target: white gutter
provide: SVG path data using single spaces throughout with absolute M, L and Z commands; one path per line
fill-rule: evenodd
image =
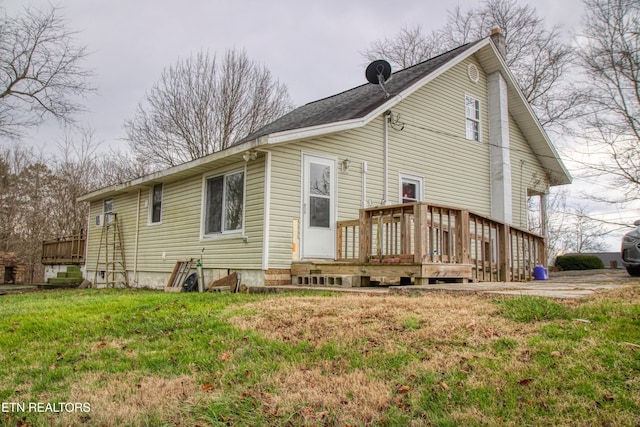
M 137 186 L 145 184 L 152 181 L 156 181 L 201 166 L 205 166 L 208 164 L 233 155 L 242 153 L 255 148 L 262 142 L 259 138 L 211 154 L 201 158 L 150 174 L 127 182 L 106 187 L 81 196 L 76 200 L 81 201 L 90 201 L 97 198 L 103 198 L 106 194 L 129 190 Z

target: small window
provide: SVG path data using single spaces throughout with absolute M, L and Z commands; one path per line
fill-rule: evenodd
M 113 199 L 111 198 L 109 199 L 104 199 L 103 206 L 103 213 L 105 214 L 114 212 L 113 211 Z
M 101 215 L 101 219 L 96 219 L 96 226 L 103 226 L 105 223 L 109 225 L 113 223 L 113 198 L 103 199 L 103 215 Z
M 400 177 L 400 194 L 399 200 L 403 203 L 412 203 L 417 202 L 422 200 L 422 178 L 418 177 L 402 175 Z
M 221 233 L 239 231 L 243 229 L 244 207 L 244 172 L 236 172 L 206 179 L 206 196 L 204 234 L 217 234 Z
M 153 188 L 151 196 L 151 200 L 150 223 L 160 223 L 162 218 L 162 211 L 163 189 L 163 184 L 156 184 Z
M 480 141 L 480 101 L 470 96 L 465 96 L 466 129 L 466 139 L 471 140 Z

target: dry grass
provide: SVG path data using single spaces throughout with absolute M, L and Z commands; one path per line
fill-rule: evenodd
M 388 408 L 391 397 L 391 389 L 386 381 L 371 378 L 361 369 L 346 373 L 341 367 L 329 362 L 324 362 L 311 368 L 301 367 L 293 367 L 279 371 L 271 380 L 272 384 L 277 384 L 280 391 L 276 394 L 262 393 L 262 402 L 272 415 L 277 418 L 293 413 L 306 425 L 363 425 L 367 425 L 378 419 L 383 411 Z
M 473 346 L 503 336 L 525 336 L 534 330 L 533 326 L 514 323 L 496 316 L 496 307 L 484 298 L 471 296 L 455 297 L 444 294 L 433 294 L 426 297 L 392 296 L 343 295 L 333 298 L 308 296 L 304 297 L 290 297 L 279 300 L 277 304 L 267 300 L 244 305 L 255 314 L 232 316 L 229 321 L 239 328 L 256 330 L 272 339 L 293 343 L 308 342 L 315 346 L 336 342 L 346 346 L 362 343 L 366 346 L 393 351 L 399 346 L 420 346 L 428 343 L 432 348 L 463 340 Z
M 254 315 L 234 315 L 228 320 L 237 327 L 256 330 L 271 339 L 295 344 L 305 342 L 316 348 L 327 344 L 358 349 L 363 355 L 409 351 L 423 356 L 401 367 L 401 377 L 407 378 L 407 384 L 419 374 L 445 372 L 451 369 L 474 370 L 467 379 L 473 384 L 487 384 L 487 376 L 492 376 L 485 369 L 471 368 L 471 364 L 480 357 L 493 358 L 491 345 L 503 337 L 524 345 L 526 339 L 538 326 L 514 323 L 498 316 L 496 306 L 484 298 L 471 296 L 455 297 L 444 294 L 431 294 L 427 297 L 397 296 L 371 296 L 354 294 L 335 297 L 295 296 L 279 299 L 277 304 L 268 300 L 242 306 Z M 312 366 L 292 366 L 284 368 L 265 381 L 264 388 L 275 390 L 272 394 L 261 394 L 260 400 L 276 416 L 285 413 L 294 413 L 303 425 L 368 425 L 379 421 L 388 405 L 402 405 L 403 393 L 411 394 L 410 388 L 403 390 L 401 385 L 359 369 L 348 369 L 349 362 L 339 359 Z M 515 357 L 513 370 L 527 364 L 526 357 L 520 358 Z
M 213 399 L 220 394 L 203 391 L 201 386 L 192 378 L 184 375 L 176 378 L 165 378 L 143 375 L 133 372 L 109 375 L 101 373 L 84 375 L 72 384 L 68 402 L 88 402 L 92 410 L 88 413 L 66 413 L 56 414 L 48 419 L 51 426 L 99 425 L 104 426 L 141 425 L 141 414 L 145 414 L 146 418 L 168 420 L 178 425 L 188 423 L 189 417 L 181 413 L 184 407 L 205 399 Z

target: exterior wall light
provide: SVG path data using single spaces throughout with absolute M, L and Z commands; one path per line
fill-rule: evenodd
M 249 162 L 251 160 L 255 160 L 257 157 L 257 152 L 255 151 L 247 151 L 243 154 L 242 158 L 243 158 L 245 162 Z
M 345 158 L 342 162 L 342 172 L 344 172 L 348 171 L 349 167 L 352 162 L 349 158 Z

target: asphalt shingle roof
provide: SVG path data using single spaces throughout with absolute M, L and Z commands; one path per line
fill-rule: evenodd
M 389 99 L 378 85 L 368 83 L 333 96 L 309 103 L 290 112 L 263 127 L 234 144 L 236 145 L 275 133 L 361 118 L 385 103 Z M 391 78 L 384 84 L 390 98 L 401 93 L 415 83 L 475 45 L 480 41 L 466 44 L 416 65 L 393 73 Z

